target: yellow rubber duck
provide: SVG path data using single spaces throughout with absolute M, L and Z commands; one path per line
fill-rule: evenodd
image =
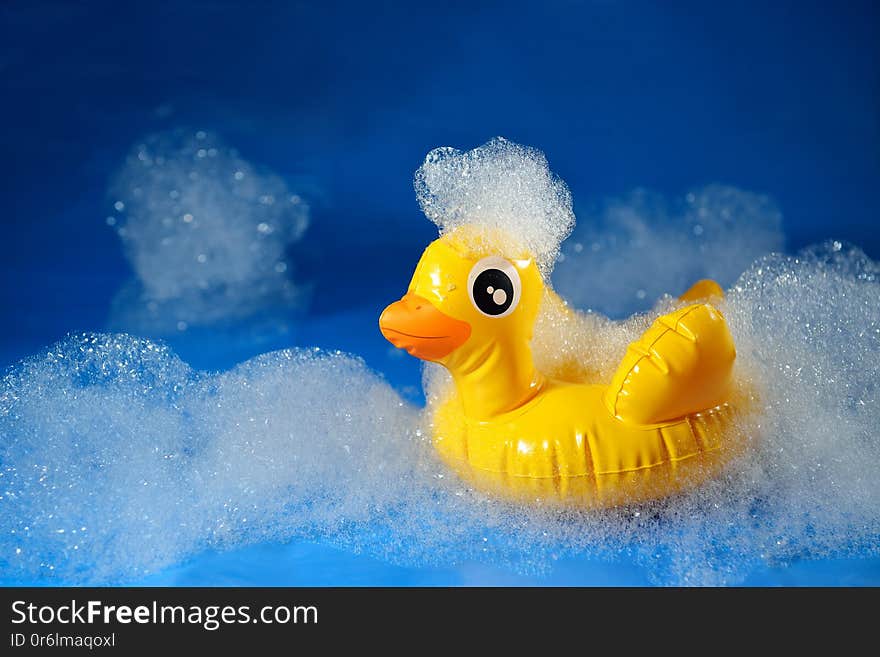
M 385 309 L 379 320 L 381 332 L 391 343 L 418 358 L 442 364 L 452 375 L 456 391 L 438 405 L 431 420 L 434 445 L 444 460 L 477 487 L 510 497 L 529 500 L 555 500 L 580 506 L 610 506 L 662 497 L 694 485 L 712 475 L 725 460 L 725 431 L 733 415 L 731 373 L 736 351 L 723 315 L 709 303 L 693 303 L 659 318 L 627 351 L 607 386 L 556 380 L 535 369 L 530 345 L 541 299 L 550 293 L 532 256 L 505 235 L 465 225 L 433 241 L 422 255 L 405 296 Z M 696 284 L 681 299 L 688 301 L 724 296 L 719 285 L 709 280 Z

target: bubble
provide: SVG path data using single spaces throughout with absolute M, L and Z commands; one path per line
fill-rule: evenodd
M 635 192 L 627 198 L 611 200 L 603 204 L 596 219 L 582 221 L 571 239 L 576 242 L 563 248 L 564 260 L 554 269 L 553 278 L 556 290 L 577 307 L 595 310 L 617 317 L 649 309 L 654 300 L 665 294 L 677 296 L 702 277 L 715 279 L 724 287 L 730 286 L 757 257 L 783 249 L 782 214 L 770 198 L 728 186 L 711 185 L 688 193 L 683 200 L 669 200 L 643 190 Z M 581 243 L 592 243 L 590 251 L 576 248 Z M 643 290 L 645 295 L 633 296 L 634 290 Z
M 720 305 L 738 345 L 736 377 L 754 389 L 755 405 L 739 414 L 727 437 L 747 444 L 718 477 L 680 496 L 601 511 L 512 504 L 480 493 L 449 471 L 434 454 L 424 412 L 410 405 L 356 357 L 317 350 L 285 350 L 256 357 L 225 373 L 196 372 L 160 343 L 123 334 L 77 334 L 12 367 L 0 382 L 0 566 L 5 577 L 42 578 L 51 582 L 130 582 L 206 548 L 224 549 L 259 541 L 309 538 L 410 566 L 453 566 L 474 560 L 517 572 L 544 573 L 560 559 L 633 559 L 659 584 L 707 585 L 740 583 L 757 569 L 817 558 L 880 555 L 880 387 L 880 265 L 852 246 L 836 240 L 790 256 L 767 252 L 781 247 L 781 217 L 769 199 L 724 186 L 692 191 L 678 204 L 643 195 L 610 205 L 604 228 L 576 236 L 583 248 L 567 250 L 554 279 L 574 304 L 630 311 L 661 297 L 653 306 L 618 323 L 597 312 L 577 312 L 547 287 L 531 347 L 541 372 L 580 382 L 607 383 L 625 351 L 655 317 L 676 307 L 675 294 L 705 272 L 732 286 Z M 416 177 L 423 208 L 446 231 L 465 221 L 487 222 L 529 239 L 549 276 L 556 249 L 570 227 L 570 200 L 538 152 L 497 140 L 468 154 L 445 150 L 429 158 Z M 284 225 L 274 213 L 298 204 L 259 202 L 266 193 L 282 200 L 283 189 L 257 189 L 261 177 L 222 146 L 215 157 L 201 162 L 230 162 L 222 172 L 202 171 L 198 181 L 246 189 L 247 248 L 271 238 L 257 227 Z M 177 166 L 173 150 L 163 150 L 165 162 L 141 171 L 174 170 L 173 185 L 137 184 L 163 207 L 161 217 L 191 214 L 210 223 L 214 206 L 185 207 L 193 151 L 188 145 L 189 161 Z M 424 375 L 429 412 L 451 381 L 443 368 L 428 366 Z M 187 269 L 210 270 L 216 253 L 202 243 L 186 253 Z M 125 229 L 153 234 L 131 216 L 147 212 L 121 193 L 126 204 Z M 279 254 L 262 262 L 278 276 Z M 192 266 L 194 255 L 210 255 L 203 267 Z M 185 241 L 184 232 L 159 235 Z M 188 317 L 174 322 L 186 331 Z M 138 235 L 134 244 L 154 244 Z
M 162 344 L 123 335 L 75 335 L 12 368 L 0 386 L 0 458 L 4 495 L 0 517 L 0 563 L 8 576 L 40 576 L 63 582 L 130 581 L 205 548 L 226 548 L 258 541 L 306 537 L 411 566 L 452 565 L 473 559 L 520 572 L 546 572 L 558 558 L 603 559 L 628 554 L 659 584 L 736 584 L 757 568 L 811 558 L 877 555 L 880 538 L 880 482 L 874 473 L 880 458 L 880 364 L 880 267 L 855 248 L 828 245 L 793 256 L 770 255 L 758 261 L 736 282 L 722 307 L 738 345 L 738 374 L 755 386 L 760 405 L 737 422 L 730 435 L 748 438 L 750 447 L 717 478 L 687 493 L 655 502 L 597 512 L 506 503 L 473 490 L 436 460 L 422 415 L 354 357 L 317 350 L 288 350 L 262 355 L 220 375 L 193 371 Z M 671 301 L 618 323 L 594 313 L 574 313 L 548 291 L 532 347 L 541 370 L 587 381 L 607 382 L 626 347 Z M 425 377 L 430 404 L 449 382 L 444 370 L 432 366 Z
M 273 200 L 292 196 L 285 182 L 273 173 L 259 170 L 239 157 L 216 136 L 200 130 L 197 134 L 176 130 L 148 137 L 133 150 L 112 184 L 111 191 L 121 214 L 117 221 L 125 252 L 135 273 L 137 281 L 121 291 L 113 312 L 115 325 L 162 333 L 182 320 L 193 326 L 214 324 L 249 316 L 266 307 L 289 307 L 301 301 L 300 288 L 278 273 L 274 264 L 285 259 L 288 246 L 301 238 L 309 223 L 309 209 L 307 203 L 279 204 Z M 146 304 L 155 304 L 153 312 L 145 312 Z M 145 158 L 153 164 L 145 168 Z
M 356 358 L 313 350 L 268 353 L 219 376 L 193 371 L 162 344 L 125 335 L 86 334 L 73 337 L 22 363 L 3 379 L 0 389 L 0 460 L 4 493 L 0 518 L 0 563 L 6 576 L 12 570 L 33 575 L 52 573 L 71 580 L 102 581 L 144 573 L 174 562 L 197 549 L 303 534 L 344 532 L 349 523 L 394 513 L 418 469 L 417 413 Z M 359 386 L 359 395 L 343 394 L 337 386 L 342 380 Z M 74 536 L 70 528 L 84 528 Z
M 737 584 L 757 569 L 814 558 L 876 556 L 880 551 L 880 482 L 873 473 L 880 458 L 880 371 L 876 356 L 880 351 L 880 266 L 856 248 L 835 240 L 791 256 L 772 254 L 761 257 L 740 276 L 721 305 L 737 343 L 737 378 L 753 388 L 759 400 L 754 408 L 741 412 L 727 437 L 750 445 L 743 455 L 731 461 L 722 475 L 687 493 L 633 508 L 557 517 L 532 509 L 528 520 L 537 524 L 556 554 L 585 555 L 624 552 L 646 567 L 656 584 L 699 585 Z M 539 316 L 532 347 L 538 369 L 560 379 L 607 384 L 629 344 L 648 328 L 653 318 L 680 305 L 674 298 L 664 297 L 647 312 L 616 322 L 596 312 L 577 312 L 548 289 Z M 445 397 L 451 378 L 439 365 L 426 367 L 426 390 L 430 406 Z M 521 550 L 530 550 L 522 536 Z
M 516 238 L 535 256 L 542 270 L 548 272 L 552 267 L 561 243 L 575 225 L 571 196 L 565 183 L 552 173 L 543 152 L 498 137 L 473 150 L 465 152 L 447 147 L 432 150 L 415 174 L 415 188 L 423 213 L 439 227 L 442 235 L 466 223 L 499 230 Z

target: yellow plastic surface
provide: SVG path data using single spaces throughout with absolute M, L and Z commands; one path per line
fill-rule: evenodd
M 711 301 L 714 299 L 724 299 L 724 291 L 718 283 L 710 279 L 701 279 L 695 283 L 684 293 L 678 299 L 689 302 L 704 301 Z
M 734 412 L 730 402 L 731 370 L 736 355 L 733 341 L 722 314 L 709 303 L 695 303 L 658 318 L 640 339 L 630 345 L 609 385 L 591 385 L 552 380 L 535 369 L 529 344 L 545 284 L 529 254 L 505 249 L 507 260 L 516 267 L 522 285 L 517 307 L 505 317 L 490 317 L 476 310 L 467 291 L 468 274 L 477 261 L 493 253 L 491 245 L 462 230 L 437 239 L 424 251 L 405 298 L 386 309 L 379 321 L 384 335 L 414 355 L 443 364 L 452 374 L 456 389 L 437 408 L 431 420 L 434 445 L 444 460 L 473 485 L 510 497 L 531 500 L 554 500 L 585 506 L 607 506 L 662 497 L 702 481 L 716 472 L 729 452 L 725 434 Z M 721 289 L 713 281 L 701 281 L 693 290 L 698 298 L 717 296 Z

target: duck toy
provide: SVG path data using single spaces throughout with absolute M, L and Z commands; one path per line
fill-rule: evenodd
M 405 295 L 382 311 L 378 324 L 385 338 L 414 357 L 445 366 L 455 385 L 434 408 L 430 422 L 433 444 L 444 461 L 473 486 L 509 498 L 532 501 L 556 501 L 575 506 L 606 507 L 661 498 L 692 487 L 717 473 L 731 454 L 730 427 L 734 414 L 732 371 L 737 350 L 724 317 L 711 301 L 724 295 L 718 283 L 702 280 L 680 297 L 685 305 L 656 319 L 647 331 L 626 349 L 611 380 L 601 384 L 559 380 L 537 369 L 530 348 L 541 303 L 556 297 L 527 246 L 514 235 L 476 223 L 463 222 L 447 231 L 425 248 Z

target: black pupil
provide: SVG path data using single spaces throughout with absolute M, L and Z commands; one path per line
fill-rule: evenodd
M 499 315 L 505 312 L 513 302 L 513 285 L 508 275 L 498 269 L 487 269 L 478 275 L 474 282 L 472 291 L 474 302 L 481 311 L 489 315 Z

